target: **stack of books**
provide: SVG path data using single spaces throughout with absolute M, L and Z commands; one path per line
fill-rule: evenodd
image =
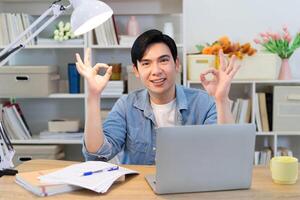
M 124 90 L 124 82 L 122 81 L 109 81 L 107 85 L 102 93 L 102 95 L 106 96 L 113 95 L 122 95 Z
M 104 46 L 109 46 L 118 45 L 119 43 L 115 22 L 114 16 L 112 16 L 112 17 L 102 24 L 96 28 L 94 29 L 94 33 L 97 45 Z
M 255 151 L 254 160 L 254 164 L 257 165 L 269 165 L 271 159 L 273 155 L 273 151 L 271 147 L 265 147 L 260 151 Z
M 10 139 L 17 139 L 21 140 L 26 139 L 31 139 L 32 135 L 27 124 L 23 114 L 18 104 L 12 104 L 8 103 L 3 106 L 1 103 L 0 107 L 2 111 L 2 115 L 3 127 L 4 130 L 7 134 Z
M 0 13 L 0 45 L 7 45 L 12 42 L 23 32 L 30 26 L 30 21 L 29 16 L 28 14 L 18 13 Z M 27 38 L 29 38 L 32 33 L 31 31 L 26 35 L 22 38 L 23 43 Z M 34 41 L 32 40 L 26 45 L 34 45 Z
M 119 41 L 121 42 L 119 42 L 121 46 L 132 46 L 137 37 L 138 36 L 123 35 L 119 35 Z
M 81 132 L 51 132 L 46 130 L 41 132 L 40 131 L 39 139 L 53 139 L 74 140 L 78 140 L 82 139 L 82 138 L 84 134 L 81 130 Z
M 250 122 L 251 112 L 251 103 L 250 99 L 244 99 L 238 98 L 238 99 L 232 102 L 231 106 L 231 110 L 236 123 L 248 123 Z
M 257 126 L 257 131 L 262 132 L 267 132 L 271 131 L 272 125 L 272 107 L 273 103 L 272 94 L 266 93 L 256 93 L 254 97 L 255 113 L 255 122 Z

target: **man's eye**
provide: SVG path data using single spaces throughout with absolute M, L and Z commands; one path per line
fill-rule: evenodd
M 169 62 L 169 59 L 165 58 L 163 60 L 162 58 L 160 62 L 164 64 Z
M 148 62 L 144 62 L 143 61 L 142 66 L 148 66 L 150 64 Z

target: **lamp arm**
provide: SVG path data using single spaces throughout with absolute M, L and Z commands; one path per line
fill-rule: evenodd
M 1 51 L 0 56 L 1 56 L 11 49 L 12 48 L 29 32 L 48 15 L 50 14 L 53 9 L 52 6 L 47 10 L 37 19 L 23 32 L 11 43 Z
M 0 52 L 0 67 L 4 65 L 9 59 L 10 57 L 14 55 L 22 49 L 26 47 L 24 46 L 27 44 L 42 31 L 52 22 L 62 14 L 65 10 L 70 8 L 72 6 L 70 5 L 66 6 L 60 5 L 53 3 L 49 9 L 47 10 L 37 19 L 20 35 L 10 44 L 4 49 Z M 30 37 L 26 39 L 24 43 L 21 43 L 20 40 L 30 31 L 36 26 L 51 13 L 52 11 L 54 15 L 50 18 L 44 23 L 34 32 L 30 35 Z

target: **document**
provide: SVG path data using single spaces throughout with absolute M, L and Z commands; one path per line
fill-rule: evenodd
M 49 174 L 45 175 L 39 177 L 39 180 L 44 183 L 53 184 L 67 184 L 84 188 L 100 193 L 105 193 L 115 181 L 127 174 L 138 174 L 138 172 L 133 170 L 127 169 L 123 167 L 113 164 L 105 162 L 99 161 L 88 161 L 86 162 L 72 165 Z

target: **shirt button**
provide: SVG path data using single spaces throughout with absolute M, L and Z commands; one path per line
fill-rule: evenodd
M 156 151 L 156 147 L 153 147 L 153 151 Z

